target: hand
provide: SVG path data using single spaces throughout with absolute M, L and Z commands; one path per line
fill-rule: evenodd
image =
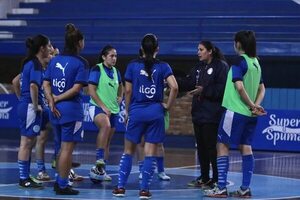
M 162 107 L 163 106 L 165 112 L 169 110 L 169 108 L 166 103 L 162 103 Z
M 109 118 L 111 115 L 111 111 L 105 107 L 106 108 L 102 108 L 102 109 Z
M 34 106 L 34 108 L 33 108 L 35 112 L 40 113 L 42 112 L 42 108 L 41 105 L 36 105 L 38 106 Z
M 252 115 L 258 116 L 262 116 L 267 114 L 267 113 L 262 106 L 259 105 L 255 105 L 255 106 L 251 108 Z
M 60 118 L 61 116 L 60 112 L 59 111 L 55 106 L 54 104 L 49 104 L 49 107 L 51 111 L 55 117 Z
M 186 93 L 189 95 L 200 95 L 203 90 L 203 87 L 201 86 L 195 86 L 195 89 L 188 92 Z
M 118 104 L 120 105 L 123 99 L 123 98 L 118 96 L 117 99 Z

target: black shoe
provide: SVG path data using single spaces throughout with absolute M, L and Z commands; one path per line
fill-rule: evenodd
M 19 186 L 23 188 L 27 188 L 38 189 L 42 189 L 44 188 L 42 184 L 41 183 L 37 183 L 30 178 L 26 178 L 28 179 L 20 179 L 19 182 Z
M 72 168 L 75 168 L 80 167 L 81 164 L 77 162 L 72 162 Z
M 57 185 L 59 187 L 55 188 L 54 188 L 57 195 L 78 195 L 79 193 L 79 191 L 78 190 L 74 190 L 71 186 L 66 186 L 68 187 L 61 189 L 63 188 L 61 188 Z

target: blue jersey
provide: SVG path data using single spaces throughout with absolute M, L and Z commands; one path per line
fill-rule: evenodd
M 144 63 L 143 59 L 139 59 L 133 61 L 128 64 L 125 75 L 125 80 L 132 83 L 132 94 L 129 108 L 129 112 L 134 109 L 142 109 L 146 112 L 153 113 L 153 116 L 148 115 L 147 117 L 145 114 L 145 118 L 154 118 L 159 117 L 154 113 L 158 113 L 155 111 L 162 108 L 153 105 L 160 104 L 163 102 L 164 94 L 164 80 L 168 78 L 169 76 L 173 74 L 171 67 L 167 63 L 156 60 L 152 68 L 152 75 L 150 79 L 149 79 L 144 67 Z M 143 116 L 137 116 L 139 115 L 135 114 L 131 117 L 142 117 Z M 153 107 L 148 105 L 152 105 L 155 107 Z
M 98 66 L 94 66 L 91 71 L 89 77 L 88 83 L 91 84 L 98 86 L 100 77 L 101 75 L 100 68 Z M 103 63 L 104 69 L 106 73 L 109 78 L 113 79 L 114 73 L 113 68 L 110 68 L 106 67 Z M 121 76 L 119 70 L 117 70 L 117 73 L 119 84 L 121 84 L 122 80 L 121 81 Z
M 21 94 L 20 101 L 22 103 L 32 103 L 32 100 L 30 94 L 30 84 L 33 83 L 37 85 L 39 89 L 38 96 L 38 103 L 39 105 L 43 105 L 42 96 L 43 90 L 42 92 L 42 87 L 43 73 L 42 66 L 38 59 L 35 56 L 35 58 L 31 60 L 24 64 L 20 77 Z
M 51 60 L 45 73 L 45 77 L 44 79 L 50 82 L 51 86 L 52 93 L 57 96 L 63 93 L 72 88 L 74 84 L 78 84 L 87 85 L 88 75 L 88 62 L 81 57 L 74 55 L 58 55 Z M 77 121 L 82 121 L 83 119 L 82 96 L 81 92 L 79 94 L 70 99 L 64 100 L 57 103 L 56 104 L 57 109 L 61 112 L 61 116 L 58 120 L 58 122 L 54 120 L 54 116 L 51 116 L 51 120 L 55 123 L 63 124 L 68 122 Z

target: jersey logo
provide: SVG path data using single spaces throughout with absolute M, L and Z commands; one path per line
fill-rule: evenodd
M 58 64 L 57 62 L 55 67 L 61 70 L 62 70 L 63 76 L 65 76 L 65 69 L 68 64 L 68 61 L 64 67 L 59 63 Z
M 143 69 L 140 70 L 140 75 L 143 75 L 147 77 L 149 76 L 147 72 Z M 157 71 L 155 70 L 157 69 L 153 70 L 151 77 L 153 83 L 154 83 L 153 74 Z

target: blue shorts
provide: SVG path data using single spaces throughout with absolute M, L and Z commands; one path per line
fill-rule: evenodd
M 30 137 L 34 136 L 38 136 L 40 134 L 42 117 L 42 113 L 40 112 L 35 112 L 33 109 L 33 104 L 29 103 L 20 103 L 18 106 L 18 114 L 20 125 L 20 131 L 22 136 Z
M 61 141 L 64 142 L 82 142 L 83 140 L 84 132 L 83 127 L 83 123 L 80 121 L 73 121 L 75 122 L 71 122 L 63 124 L 55 124 L 54 127 L 56 134 L 61 136 Z
M 50 111 L 48 107 L 44 107 L 42 113 L 42 119 L 41 126 L 41 130 L 46 130 L 47 127 L 46 127 L 49 121 L 49 113 Z
M 106 114 L 101 107 L 96 106 L 92 104 L 90 104 L 89 109 L 89 115 L 93 122 L 94 120 L 94 118 L 99 114 L 103 114 L 107 115 Z M 118 115 L 116 114 L 111 113 L 110 118 L 110 122 L 111 128 L 114 128 L 116 123 L 116 120 L 118 120 Z
M 229 144 L 233 144 L 240 145 L 238 144 L 251 145 L 252 143 L 253 137 L 254 135 L 257 122 L 257 117 L 251 117 L 243 115 L 227 110 L 223 113 L 223 115 L 219 126 L 218 133 L 218 142 L 221 143 Z
M 136 144 L 140 144 L 142 136 L 144 135 L 145 142 L 156 144 L 157 143 L 163 143 L 165 136 L 165 124 L 164 117 L 162 117 L 149 121 L 138 121 L 129 119 L 127 123 L 126 131 L 125 134 L 125 138 L 130 141 Z

